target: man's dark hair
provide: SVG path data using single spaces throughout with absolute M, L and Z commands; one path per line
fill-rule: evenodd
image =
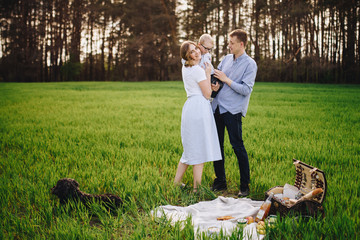
M 244 46 L 246 46 L 247 42 L 247 34 L 244 30 L 240 29 L 236 29 L 232 31 L 229 35 L 231 37 L 232 37 L 236 36 L 239 41 L 244 43 Z

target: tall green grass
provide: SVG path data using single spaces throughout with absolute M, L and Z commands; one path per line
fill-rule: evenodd
M 214 178 L 212 164 L 206 164 L 203 176 L 203 188 L 200 194 L 193 195 L 190 188 L 183 191 L 173 186 L 172 182 L 182 151 L 180 132 L 181 111 L 186 98 L 182 82 L 122 83 L 0 83 L 0 94 L 0 239 L 194 239 L 194 233 L 189 221 L 183 230 L 180 225 L 171 226 L 165 219 L 154 221 L 148 213 L 156 206 L 168 204 L 185 206 L 200 201 L 213 199 L 218 196 L 209 190 Z M 321 169 L 326 173 L 328 185 L 327 197 L 324 202 L 325 219 L 312 219 L 308 222 L 296 221 L 290 217 L 278 223 L 266 237 L 273 239 L 359 239 L 360 219 L 360 181 L 359 177 L 360 157 L 360 85 L 319 85 L 264 83 L 256 83 L 251 99 L 248 113 L 243 122 L 243 133 L 246 147 L 250 158 L 251 176 L 251 198 L 263 199 L 265 191 L 271 187 L 294 182 L 295 172 L 291 159 L 295 158 Z M 74 178 L 79 182 L 81 191 L 97 194 L 111 192 L 125 199 L 125 206 L 114 215 L 94 203 L 89 209 L 75 202 L 61 207 L 57 199 L 50 195 L 50 189 L 62 177 Z M 239 175 L 236 160 L 229 143 L 226 138 L 225 156 L 229 188 L 223 195 L 234 197 L 239 189 Z M 192 172 L 188 170 L 183 181 L 192 184 Z M 242 234 L 236 231 L 229 239 L 236 239 Z

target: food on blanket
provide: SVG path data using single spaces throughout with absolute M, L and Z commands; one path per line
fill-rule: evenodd
M 247 219 L 245 218 L 240 218 L 240 220 L 239 218 L 237 222 L 239 223 L 237 224 L 244 225 L 247 223 Z
M 235 218 L 231 216 L 221 216 L 223 217 L 218 217 L 217 220 L 219 221 L 221 221 L 233 219 Z
M 265 227 L 265 222 L 263 221 L 259 221 L 257 224 L 257 228 L 264 227 Z
M 263 221 L 267 216 L 270 210 L 271 204 L 271 200 L 274 195 L 274 193 L 270 193 L 270 194 L 263 204 L 261 206 L 255 219 L 256 222 Z
M 248 224 L 254 223 L 254 218 L 252 216 L 248 216 L 247 218 L 246 216 L 247 221 L 247 225 Z
M 256 226 L 257 232 L 262 235 L 265 235 L 266 233 L 266 229 L 265 222 L 263 221 L 259 221 Z

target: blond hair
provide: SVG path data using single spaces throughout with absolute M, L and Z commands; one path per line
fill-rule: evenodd
M 181 58 L 185 60 L 185 64 L 183 64 L 187 67 L 192 66 L 196 65 L 195 64 L 194 60 L 190 59 L 190 53 L 189 48 L 191 44 L 197 47 L 196 43 L 192 41 L 187 41 L 183 42 L 180 48 L 180 54 Z
M 200 36 L 199 41 L 200 44 L 204 44 L 205 42 L 209 42 L 212 46 L 214 45 L 214 41 L 212 37 L 210 37 L 212 36 L 208 34 L 204 34 Z

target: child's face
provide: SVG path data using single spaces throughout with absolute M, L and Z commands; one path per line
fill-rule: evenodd
M 213 47 L 213 44 L 209 41 L 204 41 L 203 43 L 199 43 L 198 45 L 202 55 L 206 54 L 206 53 L 210 52 Z

